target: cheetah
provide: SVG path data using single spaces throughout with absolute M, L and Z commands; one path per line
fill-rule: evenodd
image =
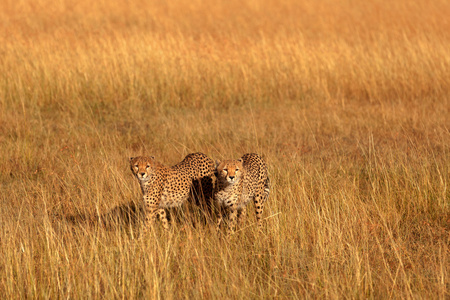
M 190 153 L 181 162 L 171 167 L 168 167 L 156 161 L 154 157 L 141 156 L 130 158 L 130 167 L 132 172 L 139 181 L 143 195 L 145 215 L 145 221 L 144 234 L 154 222 L 157 215 L 165 229 L 169 228 L 165 208 L 181 206 L 189 196 L 194 181 L 202 182 L 213 175 L 214 171 L 214 162 L 203 153 Z
M 239 160 L 226 160 L 221 162 L 217 161 L 215 174 L 217 178 L 217 186 L 214 193 L 214 199 L 219 208 L 220 214 L 217 225 L 218 229 L 222 221 L 224 213 L 229 214 L 228 234 L 234 232 L 237 222 L 242 220 L 246 215 L 246 206 L 252 197 L 255 207 L 258 228 L 262 228 L 262 214 L 264 204 L 268 198 L 270 190 L 270 185 L 266 163 L 258 154 L 252 153 L 243 155 Z

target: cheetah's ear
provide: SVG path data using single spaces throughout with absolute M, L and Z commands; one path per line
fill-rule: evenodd
M 216 177 L 217 179 L 218 174 L 218 170 L 217 170 L 220 164 L 220 161 L 218 160 L 215 161 L 214 174 Z

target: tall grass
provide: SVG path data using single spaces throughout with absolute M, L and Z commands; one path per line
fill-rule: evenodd
M 0 224 L 0 294 L 6 298 L 328 298 L 449 298 L 450 191 L 450 122 L 450 22 L 450 5 L 445 1 L 376 1 L 356 3 L 352 1 L 183 1 L 61 1 L 1 1 L 0 6 Z M 237 158 L 248 152 L 258 152 L 266 157 L 273 186 L 264 214 L 266 218 L 262 232 L 257 231 L 253 213 L 230 239 L 215 232 L 213 224 L 203 222 L 201 209 L 190 203 L 173 212 L 173 226 L 168 233 L 156 226 L 146 241 L 140 241 L 140 191 L 127 166 L 128 156 L 150 154 L 169 166 L 178 162 L 189 152 L 202 151 L 214 159 Z

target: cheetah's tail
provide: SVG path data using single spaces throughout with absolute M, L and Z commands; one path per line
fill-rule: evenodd
M 265 181 L 264 188 L 264 198 L 263 202 L 267 201 L 268 198 L 270 193 L 270 181 L 268 176 Z

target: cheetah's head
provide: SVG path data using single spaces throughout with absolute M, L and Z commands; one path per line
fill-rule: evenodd
M 238 160 L 226 160 L 221 162 L 217 161 L 216 164 L 216 176 L 217 176 L 219 180 L 228 182 L 230 184 L 234 184 L 238 182 L 242 174 L 243 168 L 242 158 Z
M 150 180 L 154 172 L 153 168 L 154 164 L 154 157 L 139 156 L 137 157 L 131 157 L 129 161 L 130 161 L 130 166 L 131 170 L 138 180 L 145 182 Z

